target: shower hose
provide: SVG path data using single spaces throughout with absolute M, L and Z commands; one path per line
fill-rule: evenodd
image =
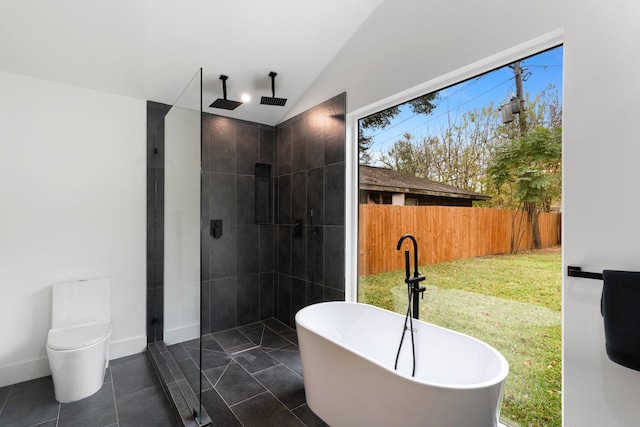
M 394 370 L 398 370 L 397 369 L 399 358 L 400 353 L 405 335 L 405 331 L 406 332 L 408 328 L 411 331 L 412 354 L 413 360 L 412 377 L 416 376 L 415 375 L 415 368 L 416 362 L 415 357 L 415 353 L 414 332 L 412 318 L 412 311 L 411 307 L 412 299 L 414 288 L 411 283 L 407 283 L 408 293 L 408 305 L 406 314 L 403 326 L 402 334 L 395 362 Z M 407 320 L 409 323 L 409 328 L 407 326 Z

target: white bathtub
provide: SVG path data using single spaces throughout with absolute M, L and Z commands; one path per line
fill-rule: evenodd
M 406 332 L 397 372 L 394 365 L 405 317 L 370 305 L 342 302 L 326 302 L 305 307 L 295 315 L 302 363 L 306 399 L 309 407 L 331 427 L 380 426 L 495 427 L 498 423 L 503 385 L 508 373 L 508 363 L 498 351 L 484 343 L 471 337 L 414 319 L 416 356 L 416 377 L 411 377 L 412 365 L 410 332 Z

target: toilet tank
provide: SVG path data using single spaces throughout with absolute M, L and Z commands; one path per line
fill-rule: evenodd
M 55 284 L 52 287 L 52 324 L 51 328 L 55 329 L 89 323 L 110 321 L 110 279 L 97 279 Z

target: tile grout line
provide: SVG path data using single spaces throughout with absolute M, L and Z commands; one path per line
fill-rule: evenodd
M 273 332 L 289 343 L 297 346 L 297 344 L 292 341 L 288 339 L 280 333 L 269 327 L 265 325 L 265 327 L 270 329 Z M 290 329 L 295 332 L 295 329 L 289 328 Z M 285 345 L 281 347 L 280 348 L 287 346 Z M 277 349 L 279 349 L 278 347 Z
M 233 409 L 236 406 L 251 400 L 266 393 L 270 395 L 280 404 L 297 420 L 304 426 L 307 425 L 293 411 L 298 409 L 306 405 L 306 401 L 291 410 L 261 382 L 255 375 L 277 366 L 282 365 L 298 377 L 303 378 L 296 371 L 270 354 L 278 350 L 288 353 L 299 353 L 299 348 L 298 344 L 288 339 L 279 332 L 278 332 L 261 321 L 259 323 L 262 327 L 262 331 L 259 345 L 232 353 L 229 353 L 212 334 L 210 334 L 214 341 L 220 345 L 226 354 L 230 356 L 230 359 L 223 371 L 220 375 L 215 384 L 205 375 L 209 383 L 213 385 L 212 390 L 217 393 L 227 407 L 242 426 L 244 425 Z M 216 388 L 223 377 L 230 367 L 233 362 L 246 372 L 259 384 L 264 388 L 264 391 L 234 404 L 230 406 Z M 258 348 L 271 357 L 277 362 L 275 365 L 251 373 L 233 357 L 249 350 L 254 350 Z M 262 346 L 267 328 L 278 337 L 283 338 L 284 344 L 278 347 L 266 347 Z M 229 330 L 234 329 L 243 336 L 248 339 L 250 343 L 256 343 L 242 331 L 236 327 Z M 283 350 L 286 348 L 294 345 L 295 349 Z M 286 332 L 290 329 L 295 332 L 294 329 L 288 328 Z M 255 329 L 259 326 L 250 329 Z
M 279 399 L 268 387 L 257 378 L 253 378 L 264 387 L 267 393 L 271 394 L 274 399 L 278 402 L 289 412 L 304 425 L 306 426 L 306 424 L 296 416 L 293 412 L 293 410 L 289 409 L 286 404 Z M 257 395 L 252 397 L 253 398 L 265 393 L 261 393 Z M 299 405 L 298 407 L 302 406 L 303 405 Z M 305 400 L 305 405 L 306 403 L 306 398 Z M 249 400 L 251 399 L 246 399 Z
M 212 390 L 219 396 L 223 403 L 224 403 L 231 413 L 242 427 L 245 427 L 244 423 L 240 420 L 238 416 L 227 403 L 226 401 L 218 391 L 214 387 Z
M 273 359 L 277 362 L 276 364 L 259 370 L 252 373 L 249 374 L 253 376 L 254 376 L 254 379 L 258 380 L 255 377 L 255 375 L 276 367 L 280 365 L 285 365 L 281 363 L 281 362 L 274 358 Z
M 299 351 L 299 346 L 298 346 L 295 344 L 289 344 L 279 348 L 269 348 L 267 352 L 270 353 L 272 353 L 276 351 L 280 351 L 288 353 L 298 353 Z M 286 350 L 285 347 L 291 346 L 289 345 L 292 345 L 296 347 L 296 350 Z
M 293 411 L 296 409 L 298 409 L 305 405 L 304 404 L 297 407 L 290 411 L 293 416 L 300 421 L 302 425 L 306 427 L 307 426 L 305 422 L 298 417 Z
M 213 387 L 215 389 L 219 382 L 222 378 L 226 372 L 229 368 L 232 362 L 233 363 L 237 363 L 232 357 L 227 364 L 227 365 L 223 371 L 220 375 Z M 228 404 L 227 406 L 229 406 Z M 205 375 L 206 377 L 206 374 Z M 211 381 L 210 382 L 211 384 Z M 226 401 L 225 402 L 226 404 Z
M 266 328 L 267 328 L 267 326 L 263 324 L 262 332 L 261 334 L 260 341 L 258 345 L 260 347 L 262 347 L 262 345 Z
M 274 358 L 272 358 L 278 362 L 277 364 L 255 372 L 253 373 L 250 372 L 240 364 L 239 365 L 246 371 L 250 374 L 252 378 L 260 384 L 266 391 L 268 393 L 288 411 L 292 416 L 300 421 L 302 425 L 306 426 L 306 424 L 296 416 L 292 409 L 289 409 L 287 405 L 283 402 L 261 381 L 254 375 L 256 374 L 281 365 L 293 372 L 297 376 L 301 378 L 298 374 L 283 363 L 278 360 Z M 269 328 L 273 332 L 287 341 L 281 334 Z M 260 393 L 244 401 L 247 401 L 265 393 Z M 293 409 L 297 409 L 307 403 L 305 398 L 305 403 L 300 405 Z M 234 406 L 239 404 L 243 402 L 238 402 Z M 269 327 L 265 325 L 265 329 Z M 269 354 L 265 350 L 265 354 Z M 288 346 L 288 344 L 284 346 L 282 347 Z M 264 336 L 264 329 L 263 334 Z
M 257 326 L 243 330 L 241 330 L 237 327 L 233 329 L 235 329 L 240 333 L 246 337 L 250 342 L 254 343 L 258 347 L 262 347 L 262 343 L 266 326 L 262 321 L 259 321 L 255 323 Z M 255 343 L 245 332 L 246 331 L 250 331 L 258 328 L 262 328 L 261 337 L 260 335 L 259 343 Z
M 281 362 L 282 365 L 304 381 L 304 377 L 296 372 L 296 371 L 285 364 Z M 306 397 L 305 400 L 306 402 Z
M 266 387 L 264 391 L 240 401 L 230 405 L 227 404 L 227 407 L 231 409 L 234 407 L 243 403 L 245 403 L 257 397 L 268 393 L 269 394 L 273 395 Z
M 308 404 L 306 402 L 290 410 L 292 411 L 292 412 L 303 407 L 304 406 Z
M 12 384 L 8 386 L 9 388 L 7 395 L 2 403 L 2 406 L 0 406 L 0 414 L 2 414 L 12 392 L 13 392 L 14 386 L 13 384 Z
M 232 406 L 236 405 L 241 402 L 238 402 L 232 405 L 231 406 L 218 390 L 214 386 L 211 390 L 215 391 L 218 395 L 226 407 L 230 409 L 236 418 L 240 421 L 236 414 L 231 410 Z M 216 382 L 216 386 L 218 383 L 222 378 L 224 374 L 233 361 L 234 360 L 230 361 L 225 369 Z M 256 396 L 252 396 L 252 397 L 246 399 L 243 401 L 249 400 Z M 261 394 L 263 393 L 258 393 Z
M 252 377 L 259 384 L 263 387 L 265 391 L 257 394 L 240 402 L 238 402 L 231 406 L 227 404 L 227 406 L 231 409 L 232 406 L 236 406 L 240 403 L 245 402 L 263 394 L 268 393 L 272 395 L 279 403 L 283 405 L 284 408 L 290 412 L 289 408 L 280 401 L 265 385 L 243 366 L 239 363 L 234 361 L 237 365 Z M 263 372 L 265 369 L 262 370 L 257 372 Z M 273 367 L 278 365 L 274 365 Z M 270 368 L 265 368 L 268 369 Z
M 227 353 L 228 355 L 232 357 L 243 353 L 252 350 L 261 348 L 259 347 L 261 346 L 254 345 L 254 346 L 249 348 L 237 351 L 233 353 Z
M 274 394 L 254 375 L 260 372 L 263 372 L 268 369 L 273 368 L 279 365 L 275 365 L 274 366 L 258 371 L 253 374 L 251 374 L 255 380 L 259 382 L 274 397 L 282 406 L 288 410 L 295 419 L 299 420 L 302 425 L 306 427 L 306 423 L 297 416 L 293 411 L 306 405 L 306 397 L 304 403 L 292 409 L 290 409 Z M 265 351 L 266 354 L 279 350 L 284 351 L 288 351 L 286 350 L 280 350 L 290 345 L 294 345 L 298 350 L 294 351 L 289 350 L 289 352 L 294 353 L 299 352 L 299 346 L 286 338 L 281 333 L 277 332 L 271 328 L 268 328 L 273 332 L 291 344 L 286 344 L 278 348 L 271 349 L 269 352 Z M 284 363 L 274 357 L 274 360 L 278 361 L 280 365 L 284 366 L 284 367 L 292 372 L 297 376 L 304 380 L 303 377 L 296 372 Z M 266 329 L 269 327 L 265 325 Z
M 109 373 L 112 390 L 112 394 L 114 405 L 116 420 L 116 425 L 120 426 L 119 425 L 119 418 L 117 405 L 117 401 L 115 395 L 115 386 L 113 377 L 112 373 L 112 369 L 110 365 L 109 369 Z

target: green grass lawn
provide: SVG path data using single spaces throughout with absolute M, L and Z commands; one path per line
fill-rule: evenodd
M 511 426 L 561 426 L 561 255 L 558 247 L 552 250 L 512 255 L 488 256 L 471 259 L 464 259 L 420 267 L 419 272 L 426 276 L 425 285 L 427 289 L 420 306 L 420 319 L 435 324 L 473 336 L 491 345 L 501 352 L 509 362 L 510 372 L 506 382 L 501 413 L 502 421 Z M 407 309 L 407 291 L 404 282 L 404 269 L 360 278 L 359 301 L 405 314 Z

